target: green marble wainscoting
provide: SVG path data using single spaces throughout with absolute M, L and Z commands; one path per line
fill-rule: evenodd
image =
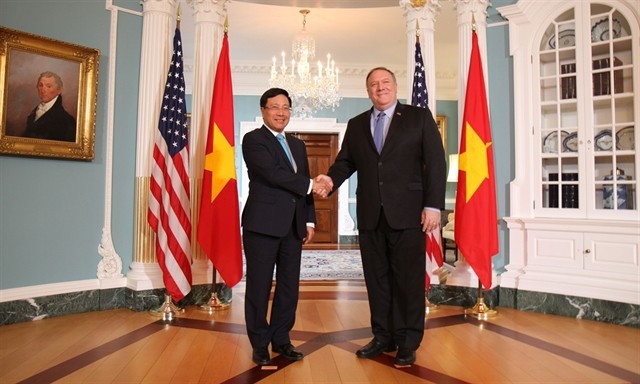
M 491 290 L 483 292 L 484 303 L 491 309 L 499 310 L 500 307 L 511 308 L 523 311 L 535 312 L 609 323 L 640 328 L 640 306 L 632 304 L 574 296 L 529 291 L 497 287 Z M 478 301 L 477 289 L 464 287 L 443 285 L 432 285 L 429 294 L 429 300 L 432 304 L 461 306 L 467 308 L 473 307 Z
M 134 291 L 128 288 L 114 288 L 37 297 L 0 303 L 0 325 L 31 321 L 77 313 L 123 308 L 128 308 L 134 311 L 145 311 L 159 308 L 164 302 L 164 289 L 157 289 L 142 291 Z M 483 298 L 486 306 L 499 312 L 500 307 L 511 308 L 521 310 L 603 322 L 632 327 L 640 328 L 640 305 L 587 298 L 496 287 L 492 290 L 483 292 Z M 477 288 L 442 285 L 432 285 L 429 294 L 429 300 L 432 304 L 458 306 L 472 308 L 478 301 Z M 210 300 L 212 288 L 211 284 L 193 286 L 191 293 L 177 305 L 182 307 L 205 304 Z

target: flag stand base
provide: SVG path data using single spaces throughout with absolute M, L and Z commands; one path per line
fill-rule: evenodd
M 472 308 L 464 309 L 465 316 L 472 316 L 480 320 L 486 320 L 493 317 L 497 316 L 497 311 L 491 309 L 485 304 L 483 296 L 483 290 L 482 285 L 479 281 L 478 296 L 476 304 Z
M 212 282 L 213 280 L 211 297 L 208 302 L 200 306 L 199 310 L 207 312 L 211 314 L 214 312 L 228 310 L 231 305 L 230 295 L 228 299 L 229 300 L 221 299 L 220 295 L 226 296 L 223 294 L 226 284 L 222 283 L 216 283 L 216 271 L 214 268 Z
M 471 308 L 465 309 L 465 315 L 475 317 L 480 320 L 486 320 L 489 318 L 497 316 L 497 311 L 493 310 L 486 306 L 483 298 L 478 298 L 477 303 Z
M 435 311 L 439 309 L 439 306 L 430 302 L 427 296 L 427 291 L 425 294 L 425 313 L 427 313 L 427 314 L 433 311 Z
M 204 304 L 199 307 L 199 310 L 207 312 L 210 314 L 214 312 L 227 310 L 231 307 L 231 303 L 224 303 L 218 300 L 217 292 L 214 290 L 208 303 Z
M 171 321 L 175 318 L 180 314 L 184 313 L 186 311 L 184 309 L 177 306 L 173 303 L 170 295 L 165 294 L 165 300 L 163 304 L 158 308 L 150 311 L 151 314 L 158 317 L 162 317 L 162 321 Z

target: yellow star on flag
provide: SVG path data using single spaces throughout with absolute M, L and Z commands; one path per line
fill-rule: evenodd
M 236 179 L 236 175 L 234 161 L 234 149 L 219 128 L 214 122 L 213 137 L 213 150 L 206 155 L 204 166 L 205 170 L 212 172 L 211 193 L 211 202 L 213 202 L 230 179 Z
M 484 180 L 488 180 L 489 176 L 489 171 L 487 150 L 492 143 L 490 142 L 485 143 L 469 123 L 466 123 L 466 148 L 465 152 L 461 153 L 459 159 L 459 169 L 466 171 L 466 203 L 470 200 Z

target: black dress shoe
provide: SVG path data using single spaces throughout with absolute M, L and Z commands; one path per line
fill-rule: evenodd
M 285 359 L 295 361 L 302 360 L 304 356 L 302 352 L 295 350 L 293 345 L 289 343 L 290 344 L 286 344 L 278 346 L 273 346 L 272 349 L 273 352 L 282 355 Z
M 416 352 L 413 350 L 408 349 L 404 348 L 400 348 L 397 353 L 394 364 L 397 365 L 401 366 L 410 365 L 416 362 Z
M 385 352 L 391 352 L 395 351 L 396 346 L 392 343 L 383 343 L 374 338 L 368 344 L 361 348 L 356 352 L 357 357 L 364 358 L 371 358 L 376 357 Z
M 254 363 L 260 366 L 270 365 L 272 364 L 268 350 L 266 347 L 259 347 L 257 348 L 253 348 L 252 359 Z

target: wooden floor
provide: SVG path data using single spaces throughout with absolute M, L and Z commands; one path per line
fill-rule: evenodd
M 186 308 L 185 313 L 171 323 L 164 322 L 148 312 L 134 312 L 124 309 L 72 315 L 0 327 L 0 383 L 342 383 L 640 383 L 640 329 L 570 318 L 498 308 L 497 316 L 484 322 L 464 315 L 464 308 L 441 306 L 427 314 L 425 337 L 412 367 L 399 369 L 393 366 L 393 354 L 385 354 L 375 359 L 359 359 L 353 353 L 370 339 L 368 306 L 362 281 L 340 282 L 303 282 L 295 327 L 291 334 L 294 344 L 306 354 L 302 361 L 292 363 L 275 356 L 276 370 L 263 370 L 253 364 L 243 321 L 244 287 L 240 285 L 233 289 L 233 302 L 230 309 L 210 314 L 195 307 Z

